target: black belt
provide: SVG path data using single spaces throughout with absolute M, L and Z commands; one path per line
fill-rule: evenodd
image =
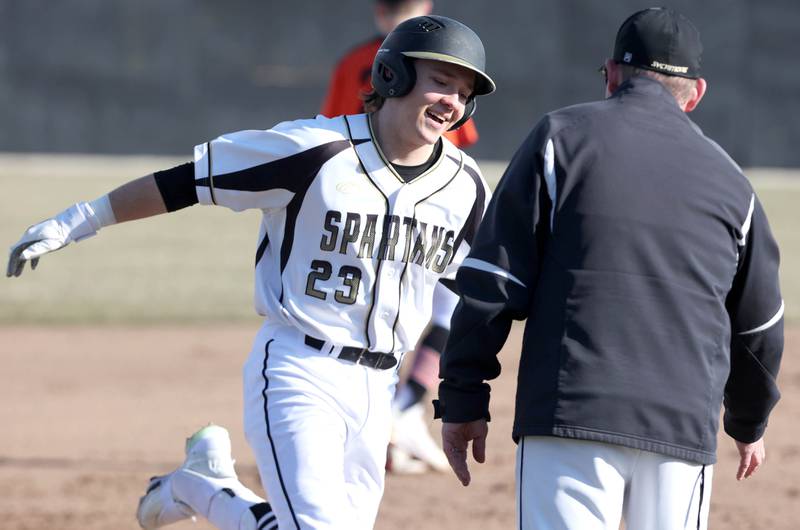
M 390 354 L 379 352 L 375 352 L 362 348 L 343 346 L 337 358 L 376 369 L 382 370 L 394 367 L 397 363 L 396 357 Z M 325 341 L 306 335 L 305 340 L 306 345 L 317 350 L 322 350 Z

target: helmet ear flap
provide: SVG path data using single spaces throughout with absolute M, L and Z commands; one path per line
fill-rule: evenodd
M 416 80 L 416 69 L 411 59 L 399 53 L 379 51 L 373 63 L 371 78 L 373 88 L 383 98 L 406 96 L 412 89 Z
M 449 131 L 454 131 L 462 126 L 472 117 L 476 110 L 477 105 L 475 96 L 473 97 L 466 103 L 463 116 L 454 125 L 449 128 Z

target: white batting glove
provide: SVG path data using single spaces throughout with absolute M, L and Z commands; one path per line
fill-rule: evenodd
M 20 276 L 23 271 L 25 262 L 30 260 L 32 269 L 36 268 L 40 256 L 62 248 L 72 242 L 76 242 L 95 235 L 102 225 L 98 219 L 90 203 L 83 202 L 74 205 L 52 218 L 39 223 L 28 228 L 19 241 L 11 247 L 7 269 L 7 277 Z

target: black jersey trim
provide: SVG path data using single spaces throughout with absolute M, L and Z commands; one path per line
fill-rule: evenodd
M 297 218 L 307 191 L 320 169 L 326 162 L 351 145 L 346 139 L 323 144 L 294 155 L 242 170 L 217 176 L 213 185 L 218 189 L 226 189 L 255 192 L 276 189 L 287 189 L 295 194 L 286 208 L 286 219 L 281 251 L 280 272 L 284 271 L 292 249 Z M 205 179 L 199 179 L 197 185 L 210 185 Z M 283 301 L 283 285 L 278 301 Z
M 207 179 L 202 179 L 196 183 L 196 186 L 201 184 L 202 180 L 207 180 L 210 193 L 211 202 L 216 205 L 217 203 L 215 195 L 214 186 L 213 168 L 212 161 L 212 144 L 209 140 L 207 143 L 207 169 L 208 175 Z
M 396 165 L 390 161 L 384 154 L 380 145 L 375 139 L 376 137 L 372 125 L 371 114 L 367 114 L 367 123 L 370 135 L 373 140 L 375 149 L 379 157 L 391 174 L 400 182 L 404 184 L 411 184 L 420 180 L 424 177 L 433 173 L 444 159 L 441 155 L 444 151 L 443 143 L 441 138 L 437 141 L 437 145 L 434 149 L 434 154 L 424 165 L 425 169 L 410 180 L 406 180 L 396 169 Z
M 267 235 L 266 230 L 264 236 L 257 249 L 255 260 L 255 265 L 257 266 L 266 250 L 270 242 L 268 234 Z
M 475 169 L 465 163 L 463 167 L 465 171 L 472 179 L 476 187 L 476 197 L 468 219 L 461 231 L 458 235 L 454 242 L 454 257 L 457 252 L 463 240 L 465 240 L 471 245 L 476 233 L 486 207 L 486 194 L 479 175 Z M 456 159 L 448 155 L 452 160 L 456 161 Z
M 155 172 L 153 175 L 155 181 L 168 212 L 172 212 L 199 203 L 198 199 L 195 181 L 194 163 L 188 162 L 169 169 Z
M 434 195 L 449 186 L 460 172 L 464 166 L 463 157 L 463 153 L 459 152 L 461 160 L 455 158 L 449 155 L 447 157 L 456 162 L 457 166 L 456 170 L 452 176 L 438 188 L 416 202 L 413 209 L 414 212 L 413 219 L 416 220 L 416 209 L 418 205 L 429 199 Z M 405 264 L 398 283 L 398 300 L 402 300 L 402 284 L 407 272 L 411 259 L 409 259 Z M 396 334 L 396 329 L 400 320 L 400 307 L 398 307 L 395 320 L 392 327 L 393 341 L 393 347 Z M 454 245 L 453 257 L 458 247 Z M 425 266 L 423 259 L 423 267 Z M 434 243 L 431 240 L 431 245 Z
M 269 441 L 270 448 L 273 458 L 284 498 L 285 498 L 297 530 L 300 530 L 300 526 L 286 488 L 272 437 L 269 419 L 267 391 L 269 386 L 269 382 L 267 374 L 267 369 L 270 345 L 274 339 L 270 339 L 265 345 L 264 354 L 264 359 L 262 367 L 262 375 L 264 382 L 262 393 L 263 401 L 263 410 L 267 437 Z
M 286 189 L 295 193 L 304 192 L 313 178 L 324 163 L 351 145 L 349 140 L 338 140 L 317 146 L 299 153 L 241 170 L 212 177 L 198 179 L 196 186 L 209 186 L 212 190 L 217 189 L 257 192 L 275 189 Z
M 347 116 L 343 117 L 346 126 L 348 135 L 353 146 L 353 151 L 363 172 L 368 180 L 384 199 L 385 209 L 384 215 L 388 216 L 390 212 L 390 207 L 388 198 L 383 192 L 381 188 L 372 178 L 358 152 L 354 147 L 368 140 L 364 140 L 357 143 L 353 140 L 351 128 Z M 364 332 L 367 345 L 367 349 L 373 349 L 369 331 L 370 322 L 372 321 L 372 315 L 374 310 L 381 269 L 384 261 L 380 255 L 378 255 L 378 263 L 376 267 L 375 274 L 376 280 L 373 285 L 370 305 L 364 325 Z M 377 141 L 374 137 L 371 126 L 369 126 L 370 139 L 377 148 Z M 394 334 L 393 332 L 391 352 L 394 352 Z M 378 338 L 376 332 L 376 342 Z M 367 117 L 368 122 L 369 124 L 369 117 Z

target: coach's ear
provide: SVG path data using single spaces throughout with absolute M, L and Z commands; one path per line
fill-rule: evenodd
M 606 79 L 606 97 L 610 97 L 622 83 L 622 70 L 619 64 L 612 59 L 606 59 L 605 63 Z
M 703 78 L 699 78 L 694 81 L 696 81 L 692 96 L 683 107 L 684 112 L 690 112 L 695 109 L 703 97 L 706 92 L 707 88 L 707 81 Z

